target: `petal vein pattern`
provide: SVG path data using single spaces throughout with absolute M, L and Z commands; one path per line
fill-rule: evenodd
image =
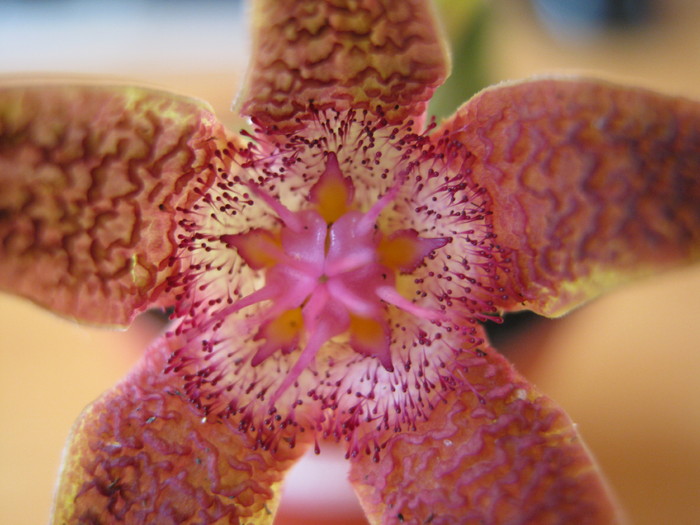
M 484 339 L 477 321 L 499 316 L 492 296 L 511 293 L 499 286 L 496 269 L 508 259 L 492 245 L 489 204 L 484 192 L 467 181 L 470 157 L 463 148 L 445 141 L 436 145 L 414 130 L 412 120 L 397 128 L 367 112 L 320 110 L 311 106 L 313 117 L 301 131 L 267 136 L 261 128 L 247 147 L 221 153 L 243 168 L 240 175 L 220 173 L 221 181 L 209 188 L 181 222 L 180 257 L 188 258 L 193 272 L 175 284 L 184 290 L 176 316 L 183 318 L 170 334 L 174 350 L 166 371 L 182 375 L 189 399 L 207 415 L 240 416 L 242 426 L 256 433 L 262 447 L 277 447 L 282 430 L 288 427 L 349 442 L 348 455 L 368 448 L 373 430 L 412 428 L 460 381 L 459 355 L 477 352 Z
M 187 209 L 198 197 L 191 189 L 208 187 L 215 179 L 215 151 L 238 139 L 228 135 L 205 103 L 149 89 L 131 87 L 66 85 L 59 82 L 42 86 L 0 88 L 0 287 L 26 297 L 58 313 L 85 322 L 108 325 L 124 325 L 145 308 L 174 303 L 173 288 L 168 288 L 167 279 L 180 271 L 179 261 L 171 259 L 176 250 L 177 208 Z
M 398 123 L 409 117 L 422 118 L 433 91 L 446 77 L 449 67 L 449 59 L 429 2 L 413 0 L 395 0 L 339 2 L 291 3 L 280 9 L 278 0 L 265 0 L 254 3 L 252 11 L 254 38 L 250 74 L 242 95 L 242 113 L 250 116 L 265 129 L 300 129 L 313 112 L 310 102 L 344 111 L 352 108 L 373 111 L 381 105 L 389 122 Z
M 700 257 L 700 124 L 700 109 L 695 101 L 664 96 L 642 89 L 577 78 L 552 78 L 508 83 L 486 89 L 465 104 L 433 134 L 466 145 L 475 157 L 472 180 L 489 191 L 495 210 L 493 227 L 500 244 L 512 250 L 511 272 L 503 278 L 524 295 L 522 303 L 505 301 L 497 303 L 507 310 L 528 308 L 548 316 L 560 316 L 612 287 L 655 272 L 695 261 Z

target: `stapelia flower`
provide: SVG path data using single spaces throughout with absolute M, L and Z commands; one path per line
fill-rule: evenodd
M 174 307 L 172 327 L 129 376 L 84 411 L 70 436 L 56 498 L 55 523 L 270 523 L 285 472 L 307 449 L 327 439 L 345 442 L 355 489 L 372 523 L 609 523 L 621 518 L 600 474 L 565 412 L 521 377 L 487 342 L 480 321 L 525 308 L 550 316 L 562 314 L 621 281 L 696 259 L 700 244 L 700 104 L 585 79 L 542 79 L 496 86 L 477 95 L 443 123 L 426 122 L 426 102 L 447 74 L 448 60 L 429 5 L 420 0 L 282 2 L 261 0 L 253 7 L 254 53 L 240 107 L 254 128 L 237 136 L 223 129 L 206 104 L 143 88 L 52 85 L 6 86 L 0 91 L 0 279 L 3 287 L 72 319 L 103 325 L 124 325 L 148 307 Z

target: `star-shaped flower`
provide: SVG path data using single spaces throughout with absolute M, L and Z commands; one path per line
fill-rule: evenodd
M 0 285 L 60 313 L 84 322 L 123 325 L 148 307 L 173 307 L 173 328 L 150 348 L 134 372 L 83 412 L 70 438 L 56 499 L 55 523 L 269 523 L 273 518 L 284 473 L 307 449 L 329 439 L 345 443 L 354 488 L 373 523 L 606 523 L 619 519 L 618 510 L 568 416 L 518 374 L 487 342 L 480 322 L 522 308 L 558 316 L 626 279 L 697 259 L 700 242 L 700 105 L 694 102 L 582 79 L 543 79 L 498 86 L 478 94 L 441 125 L 425 119 L 427 101 L 448 72 L 448 61 L 429 6 L 424 1 L 284 2 L 260 0 L 253 8 L 254 54 L 240 106 L 253 131 L 229 134 L 203 103 L 142 88 L 52 85 L 3 87 L 0 91 Z

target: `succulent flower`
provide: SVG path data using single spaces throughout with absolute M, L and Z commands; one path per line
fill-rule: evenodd
M 226 130 L 202 102 L 144 88 L 54 84 L 0 86 L 0 286 L 65 316 L 100 325 L 125 325 L 146 308 L 171 308 L 171 329 L 148 350 L 134 371 L 81 414 L 68 443 L 55 503 L 55 523 L 271 523 L 285 472 L 307 450 L 331 439 L 345 444 L 355 491 L 372 523 L 605 523 L 623 519 L 598 469 L 565 412 L 525 380 L 487 341 L 481 322 L 524 308 L 555 317 L 628 279 L 696 260 L 700 251 L 700 104 L 643 90 L 578 78 L 538 79 L 495 86 L 476 95 L 442 123 L 426 119 L 427 101 L 448 73 L 449 61 L 429 3 L 419 0 L 281 2 L 261 0 L 253 4 L 253 56 L 240 107 L 252 127 L 236 135 Z

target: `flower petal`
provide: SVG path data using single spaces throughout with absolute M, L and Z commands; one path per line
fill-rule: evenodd
M 261 449 L 251 435 L 239 430 L 234 419 L 207 421 L 182 396 L 178 376 L 162 373 L 170 348 L 162 341 L 150 349 L 139 365 L 126 379 L 87 408 L 76 423 L 66 449 L 55 503 L 53 523 L 209 523 L 218 522 L 272 523 L 280 495 L 280 485 L 286 471 L 307 448 L 302 444 L 292 448 L 284 444 L 274 451 Z
M 500 276 L 516 292 L 497 305 L 506 309 L 529 308 L 549 316 L 562 314 L 616 284 L 674 265 L 687 263 L 700 257 L 700 103 L 638 89 L 581 79 L 545 79 L 503 85 L 483 91 L 466 104 L 432 136 L 446 144 L 462 143 L 466 153 L 459 162 L 467 162 L 474 182 L 485 188 L 492 203 L 494 241 L 510 258 L 511 271 Z
M 434 90 L 446 77 L 449 65 L 445 44 L 439 34 L 432 7 L 426 0 L 403 0 L 320 2 L 280 2 L 276 0 L 261 0 L 254 4 L 252 13 L 253 39 L 251 67 L 242 98 L 242 113 L 254 117 L 258 123 L 266 128 L 295 129 L 301 126 L 295 119 L 309 115 L 311 102 L 318 108 L 334 107 L 339 110 L 356 109 L 380 110 L 391 123 L 398 123 L 409 117 L 421 117 Z
M 415 431 L 393 434 L 389 431 L 374 437 L 379 442 L 388 437 L 387 445 L 374 455 L 362 454 L 352 459 L 350 478 L 371 523 L 429 523 L 433 525 L 459 523 L 558 523 L 607 524 L 622 521 L 619 510 L 597 468 L 571 421 L 562 410 L 528 383 L 496 351 L 488 351 L 465 362 L 469 369 L 462 390 L 449 392 L 424 423 L 418 423 Z
M 186 208 L 200 196 L 192 192 L 194 185 L 206 186 L 213 179 L 216 149 L 224 149 L 228 139 L 208 106 L 194 100 L 143 88 L 49 84 L 42 86 L 0 86 L 0 287 L 31 299 L 63 315 L 98 324 L 125 324 L 139 311 L 153 305 L 168 305 L 173 301 L 165 280 L 178 269 L 177 261 L 171 261 L 176 249 L 177 209 Z

